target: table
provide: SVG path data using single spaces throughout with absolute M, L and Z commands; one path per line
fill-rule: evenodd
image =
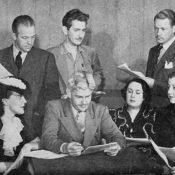
M 104 174 L 102 175 L 125 174 L 147 174 L 149 173 L 162 174 L 163 170 L 163 167 L 151 159 L 149 158 L 142 152 L 133 147 L 127 147 L 119 152 L 117 156 L 113 157 L 108 156 L 102 152 L 93 154 L 79 156 L 77 157 L 70 157 L 72 156 L 65 157 L 58 159 L 54 159 L 50 160 L 33 158 L 31 159 L 31 163 L 33 167 L 34 173 L 37 175 L 53 175 L 57 174 L 62 175 L 74 175 L 74 174 L 78 175 L 82 174 L 83 175 L 87 175 L 91 174 L 95 175 Z

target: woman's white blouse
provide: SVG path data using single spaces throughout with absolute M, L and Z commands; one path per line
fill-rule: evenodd
M 20 134 L 23 128 L 24 127 L 19 118 L 15 117 L 12 119 L 7 118 L 3 117 L 1 118 L 3 126 L 0 132 L 0 139 L 4 140 L 3 141 L 3 144 L 4 154 L 8 156 L 14 156 L 14 151 L 16 148 L 23 140 Z

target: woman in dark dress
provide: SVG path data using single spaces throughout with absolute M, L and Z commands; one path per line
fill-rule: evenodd
M 116 109 L 111 109 L 110 111 L 110 115 L 111 113 L 113 119 L 121 131 L 126 137 L 133 138 L 145 138 L 145 134 L 144 130 L 146 130 L 151 137 L 154 138 L 155 133 L 154 128 L 154 124 L 156 115 L 156 111 L 152 108 L 150 107 L 149 103 L 151 95 L 150 93 L 150 89 L 146 82 L 138 78 L 134 78 L 128 82 L 124 88 L 121 92 L 123 97 L 127 104 L 120 108 Z
M 168 92 L 167 90 L 168 97 L 170 101 L 170 105 L 167 105 L 169 106 L 163 108 L 158 111 L 158 115 L 159 115 L 156 121 L 156 131 L 157 135 L 156 137 L 157 143 L 159 146 L 168 147 L 175 147 L 175 72 L 174 72 L 170 74 L 168 80 Z
M 20 151 L 27 152 L 31 151 L 33 149 L 38 149 L 39 145 L 39 139 L 29 138 L 25 137 L 31 134 L 27 134 L 28 131 L 25 129 L 22 120 L 18 117 L 23 114 L 24 114 L 24 108 L 26 104 L 26 101 L 24 95 L 27 89 L 26 83 L 21 79 L 20 79 L 13 77 L 8 77 L 6 78 L 1 78 L 0 81 L 0 173 L 6 173 L 8 169 L 12 164 L 15 160 L 20 152 Z M 28 174 L 27 169 L 27 167 L 23 164 L 20 168 L 12 170 L 9 174 Z

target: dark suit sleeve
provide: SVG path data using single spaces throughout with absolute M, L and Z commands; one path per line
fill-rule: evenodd
M 163 96 L 167 97 L 167 87 L 168 73 L 165 72 L 161 72 L 159 75 L 159 76 L 154 77 L 153 74 L 154 68 L 154 64 L 153 59 L 155 51 L 155 47 L 153 48 L 151 48 L 149 52 L 147 65 L 146 72 L 146 76 L 154 79 L 155 80 L 152 90 L 152 94 L 154 94 L 159 96 Z
M 60 128 L 60 123 L 58 118 L 59 114 L 57 113 L 55 113 L 55 109 L 52 103 L 48 102 L 48 104 L 46 106 L 45 116 L 43 124 L 42 131 L 41 143 L 43 148 L 47 150 L 52 151 L 56 153 L 60 153 L 60 147 L 63 143 L 63 141 L 62 140 L 58 138 L 57 134 Z
M 59 73 L 56 66 L 55 59 L 53 54 L 49 53 L 49 54 L 46 65 L 45 76 L 44 82 L 45 90 L 45 96 L 46 102 L 50 100 L 57 99 L 61 97 L 61 93 L 59 85 Z
M 118 143 L 121 147 L 125 147 L 126 143 L 124 136 L 122 134 L 117 126 L 113 121 L 109 113 L 109 111 L 107 107 L 105 107 L 104 110 L 101 123 L 102 127 L 101 125 L 102 134 L 109 144 L 109 142 L 117 142 L 118 142 Z

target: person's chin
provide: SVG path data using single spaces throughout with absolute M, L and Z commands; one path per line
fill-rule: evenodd
M 158 39 L 156 40 L 158 44 L 162 44 L 164 41 L 162 39 Z
M 170 99 L 170 102 L 171 104 L 175 104 L 175 98 L 171 98 L 173 99 Z

